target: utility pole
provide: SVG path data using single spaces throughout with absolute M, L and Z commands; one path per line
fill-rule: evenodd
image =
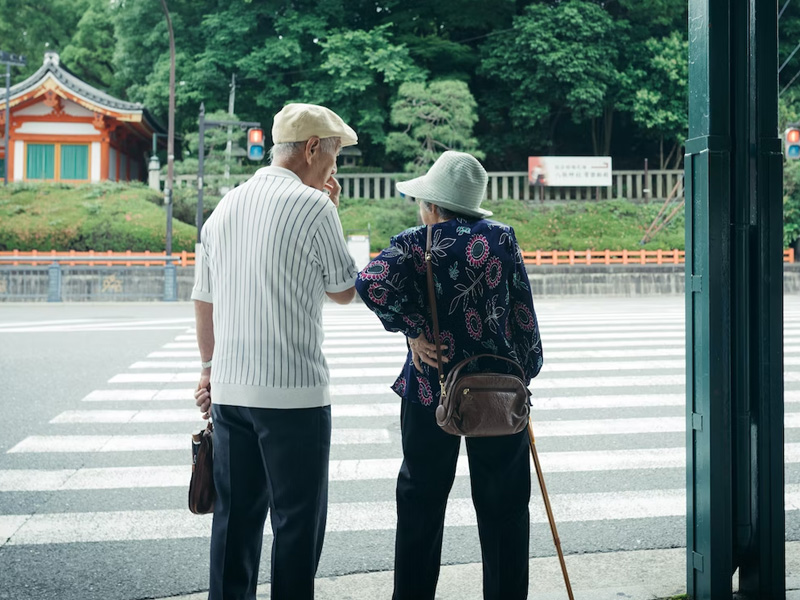
M 226 183 L 230 176 L 230 165 L 232 150 L 232 137 L 233 127 L 229 125 L 227 129 L 227 135 L 226 156 L 224 176 Z M 236 79 L 235 73 L 233 73 L 231 80 L 229 97 L 228 114 L 232 118 L 234 114 Z
M 22 56 L 0 51 L 0 64 L 5 64 L 6 68 L 5 81 L 6 85 L 5 100 L 5 114 L 4 137 L 4 185 L 8 185 L 9 162 L 8 160 L 9 154 L 10 108 L 10 92 L 11 66 L 26 66 L 26 59 Z

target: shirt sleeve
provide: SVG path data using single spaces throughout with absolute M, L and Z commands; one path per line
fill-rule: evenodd
M 514 351 L 527 377 L 532 378 L 536 377 L 540 371 L 543 364 L 543 353 L 537 318 L 535 312 L 530 284 L 521 251 L 512 230 L 511 234 L 512 250 L 515 263 L 509 282 L 511 315 L 510 320 L 512 335 L 511 337 Z
M 313 246 L 322 267 L 324 286 L 325 291 L 329 293 L 341 292 L 353 287 L 358 272 L 353 259 L 348 250 L 336 208 L 331 204 L 330 208 L 325 208 L 313 240 Z
M 195 281 L 191 297 L 194 300 L 198 300 L 209 303 L 213 303 L 213 291 L 212 289 L 210 263 L 206 249 L 206 241 L 202 244 L 198 244 L 195 257 Z
M 424 251 L 416 237 L 405 233 L 392 238 L 390 246 L 384 250 L 359 273 L 356 282 L 356 289 L 366 306 L 378 316 L 386 330 L 393 332 L 401 332 L 410 338 L 417 338 L 423 331 L 427 321 L 427 311 L 423 299 L 427 289 L 419 284 L 425 272 Z

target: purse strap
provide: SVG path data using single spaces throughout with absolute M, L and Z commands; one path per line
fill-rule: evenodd
M 434 333 L 434 339 L 436 350 L 437 365 L 441 396 L 442 398 L 446 398 L 445 379 L 441 351 L 439 325 L 432 266 L 432 256 L 431 252 L 432 242 L 432 228 L 429 224 L 427 227 L 427 238 L 425 256 L 427 271 L 428 295 L 432 318 Z

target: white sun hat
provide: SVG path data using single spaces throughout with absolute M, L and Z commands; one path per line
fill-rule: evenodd
M 492 215 L 491 211 L 480 208 L 487 187 L 488 177 L 484 168 L 475 157 L 467 153 L 446 150 L 436 161 L 425 175 L 414 179 L 396 184 L 397 190 L 404 194 L 461 214 L 477 217 L 487 217 Z
M 321 138 L 337 137 L 341 138 L 342 147 L 356 145 L 358 141 L 356 132 L 349 126 L 333 111 L 323 106 L 309 104 L 294 103 L 285 105 L 274 117 L 272 132 L 273 143 L 298 142 L 303 142 L 314 136 Z

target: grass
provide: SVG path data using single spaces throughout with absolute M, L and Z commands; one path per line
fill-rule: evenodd
M 108 183 L 84 185 L 16 183 L 0 189 L 0 250 L 35 250 L 163 251 L 165 242 L 165 218 L 161 194 L 139 184 Z M 492 218 L 513 226 L 522 250 L 637 250 L 642 236 L 660 208 L 658 202 L 650 205 L 633 204 L 622 200 L 598 202 L 570 202 L 554 205 L 508 200 L 485 202 L 484 207 L 495 212 Z M 339 212 L 345 233 L 370 229 L 372 250 L 377 251 L 387 246 L 391 236 L 418 223 L 418 206 L 403 199 L 343 199 Z M 173 246 L 174 251 L 193 250 L 195 235 L 194 221 L 196 198 L 194 190 L 176 190 L 174 207 Z M 644 247 L 650 249 L 684 249 L 684 221 L 682 210 L 677 219 Z M 206 216 L 218 200 L 209 197 L 205 202 Z
M 486 201 L 483 206 L 494 213 L 492 218 L 512 226 L 523 250 L 620 250 L 624 249 L 637 250 L 643 247 L 638 244 L 660 209 L 660 204 L 642 205 L 620 200 L 599 202 L 570 202 L 554 206 L 512 200 Z M 340 208 L 340 217 L 345 230 L 363 230 L 370 224 L 372 232 L 371 245 L 374 252 L 387 246 L 392 235 L 417 224 L 417 206 L 401 199 L 368 200 L 360 199 L 345 199 Z M 684 220 L 682 212 L 644 248 L 649 249 L 684 249 Z
M 64 250 L 127 251 L 164 251 L 166 235 L 166 219 L 160 194 L 142 185 L 109 183 L 79 185 L 31 183 L 16 183 L 0 189 L 0 250 Z M 196 231 L 193 226 L 176 221 L 173 225 L 173 251 L 194 250 Z

